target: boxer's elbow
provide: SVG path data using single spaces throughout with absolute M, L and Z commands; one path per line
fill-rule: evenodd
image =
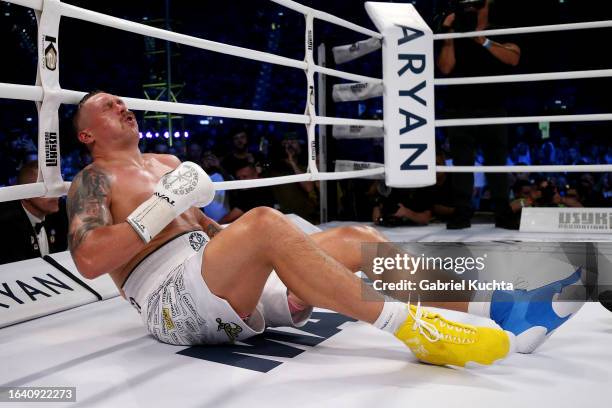
M 72 251 L 73 260 L 79 272 L 84 278 L 89 279 L 94 279 L 101 275 L 105 273 L 100 261 L 96 258 L 95 254 L 87 251 L 87 249 L 80 248 L 76 251 Z

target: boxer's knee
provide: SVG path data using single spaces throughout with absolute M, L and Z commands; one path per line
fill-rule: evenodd
M 361 242 L 382 242 L 387 240 L 377 230 L 369 226 L 347 226 L 338 228 L 338 234 L 344 239 Z
M 285 216 L 279 211 L 269 207 L 257 207 L 250 210 L 240 218 L 246 233 L 258 237 L 257 242 L 262 243 L 266 242 L 266 238 L 275 238 L 278 234 L 282 234 L 284 230 L 287 231 L 285 227 L 289 222 Z

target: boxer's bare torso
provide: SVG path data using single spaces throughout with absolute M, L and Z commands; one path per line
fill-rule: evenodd
M 71 218 L 77 217 L 83 222 L 75 222 L 70 235 L 71 249 L 79 245 L 79 241 L 92 229 L 100 225 L 113 225 L 125 223 L 126 217 L 143 202 L 152 195 L 156 184 L 162 176 L 177 167 L 180 163 L 176 157 L 169 155 L 143 154 L 141 163 L 135 162 L 127 164 L 125 160 L 98 159 L 84 169 L 75 179 L 69 195 L 69 210 Z M 191 208 L 178 216 L 151 241 L 140 248 L 131 259 L 108 272 L 119 289 L 132 269 L 146 256 L 176 236 L 184 232 L 196 230 L 204 230 L 210 235 L 215 235 L 219 227 L 196 208 Z M 113 258 L 113 253 L 109 251 L 108 256 Z M 106 248 L 99 248 L 101 252 Z

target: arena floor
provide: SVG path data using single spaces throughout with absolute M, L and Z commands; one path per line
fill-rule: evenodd
M 475 369 L 458 369 L 430 366 L 418 363 L 407 348 L 392 337 L 366 324 L 351 321 L 334 313 L 319 310 L 302 330 L 291 329 L 270 331 L 249 343 L 223 347 L 180 347 L 161 344 L 146 334 L 136 313 L 121 297 L 114 297 L 4 328 L 0 332 L 0 386 L 74 386 L 77 390 L 77 403 L 51 404 L 57 406 L 142 407 L 175 406 L 179 407 L 226 406 L 286 407 L 319 406 L 398 406 L 492 406 L 499 407 L 536 406 L 569 407 L 598 405 L 605 401 L 612 382 L 612 349 L 609 345 L 612 332 L 612 314 L 596 303 L 587 304 L 576 317 L 560 328 L 534 355 L 515 354 L 495 366 Z M 389 237 L 396 240 L 537 240 L 543 237 L 499 230 L 485 224 L 466 231 L 450 233 L 438 226 L 384 230 Z M 457 313 L 450 317 L 481 324 L 489 324 L 486 320 Z M 559 239 L 547 234 L 548 239 Z

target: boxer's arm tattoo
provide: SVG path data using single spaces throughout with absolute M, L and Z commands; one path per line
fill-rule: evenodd
M 222 230 L 216 223 L 212 222 L 206 227 L 206 233 L 211 239 L 216 235 Z
M 110 181 L 109 176 L 100 169 L 95 166 L 90 166 L 82 171 L 74 180 L 71 190 L 68 195 L 67 206 L 67 211 L 70 222 L 68 240 L 70 251 L 73 252 L 78 249 L 88 234 L 94 229 L 112 224 L 112 216 L 109 209 L 110 187 Z

